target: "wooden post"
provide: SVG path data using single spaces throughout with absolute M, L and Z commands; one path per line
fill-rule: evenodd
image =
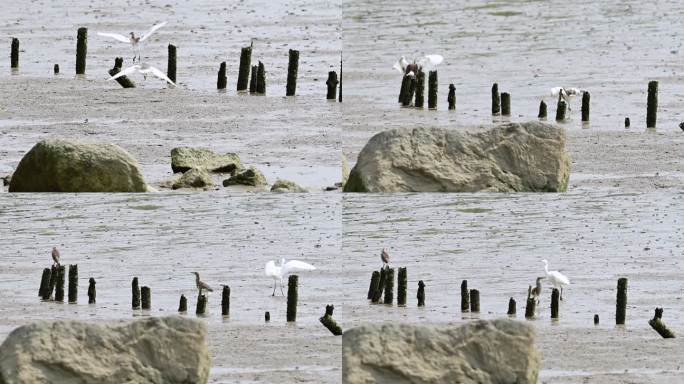
M 251 67 L 250 87 L 249 90 L 250 94 L 252 94 L 256 93 L 257 83 L 257 77 L 258 65 L 255 65 Z
M 328 78 L 326 82 L 327 88 L 327 94 L 326 99 L 329 100 L 336 100 L 337 92 L 337 83 L 338 85 L 337 73 L 334 71 L 329 71 L 328 76 Z
M 221 304 L 222 310 L 222 315 L 225 316 L 229 316 L 230 312 L 230 287 L 226 285 L 223 286 L 222 295 L 222 300 Z
M 511 114 L 510 99 L 510 94 L 505 92 L 501 94 L 501 115 L 506 116 L 510 116 Z
M 55 301 L 58 301 L 63 302 L 64 300 L 65 273 L 65 266 L 60 265 L 58 268 L 56 284 L 55 297 Z
M 368 300 L 371 300 L 374 296 L 375 293 L 378 289 L 380 277 L 380 272 L 378 271 L 373 271 L 367 296 Z
M 500 111 L 501 101 L 497 83 L 494 83 L 491 90 L 492 102 L 492 115 L 499 115 Z
M 456 108 L 456 103 L 455 88 L 454 84 L 450 84 L 449 87 L 449 91 L 447 99 L 448 105 L 448 109 L 451 110 L 455 110 Z
M 372 303 L 377 303 L 379 302 L 385 287 L 386 274 L 386 270 L 389 268 L 387 267 L 380 269 L 380 276 L 377 289 L 375 291 L 372 297 Z
M 530 285 L 528 289 L 528 294 L 526 303 L 525 316 L 526 319 L 532 319 L 535 317 L 536 309 L 536 300 L 531 294 L 532 287 Z
M 394 297 L 394 280 L 395 270 L 392 268 L 386 268 L 386 275 L 384 291 L 384 304 L 392 305 Z
M 141 305 L 141 292 L 139 286 L 138 278 L 134 277 L 132 281 L 132 309 L 139 309 Z
M 251 62 L 252 46 L 244 47 L 241 50 L 239 69 L 237 83 L 237 91 L 246 91 L 248 87 L 249 74 L 251 66 Z
M 169 44 L 168 47 L 168 52 L 167 73 L 167 77 L 175 83 L 176 83 L 177 55 L 177 49 L 175 45 Z
M 257 94 L 262 94 L 262 95 L 266 93 L 265 67 L 261 61 L 259 61 L 258 66 L 257 73 L 257 77 L 256 90 Z
M 45 300 L 50 300 L 53 291 L 56 285 L 58 272 L 58 267 L 56 266 L 52 266 L 48 285 L 44 291 L 44 293 L 42 299 Z
M 298 70 L 299 51 L 290 49 L 289 52 L 289 56 L 288 69 L 286 89 L 286 96 L 294 96 L 296 92 L 296 86 Z
M 581 110 L 582 122 L 589 122 L 590 118 L 590 93 L 585 91 L 582 96 L 582 108 Z
M 544 120 L 547 118 L 547 105 L 543 99 L 540 103 L 538 117 L 539 119 Z
M 438 80 L 437 71 L 429 71 L 428 76 L 428 109 L 437 109 Z
M 95 304 L 96 302 L 96 283 L 95 279 L 91 277 L 90 279 L 89 277 L 88 297 L 88 304 Z
M 77 33 L 76 66 L 76 74 L 81 75 L 85 74 L 86 68 L 87 42 L 87 28 L 82 27 L 79 28 Z
M 217 81 L 217 89 L 219 90 L 223 90 L 225 89 L 227 85 L 226 67 L 226 63 L 225 61 L 221 63 L 220 64 L 220 68 L 218 72 Z
M 410 76 L 406 74 L 405 74 L 402 79 L 401 87 L 398 101 L 403 105 L 406 98 L 406 94 L 408 93 L 410 86 Z
M 425 79 L 425 73 L 421 70 L 419 70 L 416 76 L 416 82 L 415 99 L 414 106 L 417 108 L 423 108 L 424 106 Z
M 51 270 L 50 268 L 44 268 L 42 273 L 38 296 L 44 299 L 45 293 L 47 291 L 50 284 L 50 280 Z
M 398 270 L 398 277 L 397 286 L 398 284 L 397 293 L 397 306 L 405 306 L 407 299 L 407 271 L 405 267 L 399 267 Z
M 298 289 L 298 275 L 290 275 L 288 278 L 288 288 L 287 303 L 286 316 L 287 322 L 295 322 L 297 313 Z
M 566 117 L 566 112 L 567 106 L 565 101 L 559 98 L 558 105 L 557 103 L 556 117 L 556 121 L 559 122 L 565 121 Z
M 630 119 L 629 117 L 626 117 L 624 121 L 625 128 L 629 128 L 631 124 Z
M 150 288 L 146 286 L 142 286 L 140 290 L 141 298 L 141 308 L 144 310 L 150 310 L 151 308 L 151 292 Z
M 186 313 L 187 311 L 187 299 L 183 293 L 180 298 L 178 312 L 181 313 Z
M 204 294 L 199 294 L 197 299 L 196 310 L 196 314 L 197 316 L 201 316 L 205 315 L 206 311 L 207 301 L 207 296 Z
M 408 79 L 408 88 L 404 95 L 404 99 L 402 101 L 402 106 L 403 106 L 407 107 L 411 105 L 415 91 L 416 87 L 416 79 L 415 75 L 410 75 L 412 76 L 407 75 Z
M 425 285 L 424 283 L 421 279 L 418 283 L 418 290 L 417 294 L 418 306 L 421 307 L 425 306 Z
M 558 289 L 554 288 L 552 291 L 551 300 L 551 318 L 554 319 L 558 319 L 559 315 L 559 301 L 560 293 Z
M 594 325 L 599 325 L 599 316 L 598 314 L 594 314 L 594 315 L 593 319 Z
M 616 325 L 624 325 L 626 318 L 627 292 L 628 281 L 627 278 L 619 278 L 617 285 L 616 311 Z
M 78 296 L 78 265 L 69 265 L 68 274 L 68 303 L 76 303 Z
M 342 67 L 343 63 L 342 58 L 342 52 L 340 52 L 340 67 L 339 86 L 339 91 L 338 102 L 342 103 Z
M 478 313 L 480 312 L 480 308 L 479 291 L 476 289 L 471 289 L 469 294 L 470 296 L 470 311 L 474 313 Z
M 60 70 L 59 64 L 54 64 L 53 69 L 54 74 L 57 75 L 59 74 Z
M 135 83 L 126 76 L 122 76 L 114 80 L 120 85 L 124 88 L 135 88 Z M 120 72 L 123 64 L 123 58 L 118 56 L 115 60 L 115 64 L 113 68 L 108 71 L 109 75 L 113 76 Z
M 655 128 L 656 126 L 657 115 L 658 99 L 658 81 L 650 81 L 648 85 L 647 111 L 647 128 Z
M 515 316 L 516 314 L 516 302 L 514 298 L 512 296 L 509 300 L 508 307 L 507 315 L 511 316 Z
M 326 313 L 318 320 L 334 335 L 339 337 L 343 333 L 341 328 L 332 317 L 332 309 L 335 308 L 331 305 L 326 305 Z
M 12 38 L 11 49 L 11 68 L 14 69 L 18 69 L 19 65 L 19 45 L 20 43 L 18 38 Z
M 264 316 L 265 320 L 266 323 L 270 322 L 270 312 L 266 311 Z
M 467 285 L 467 280 L 463 280 L 461 284 L 461 312 L 469 312 L 470 308 L 470 298 L 469 291 Z
M 662 317 L 663 309 L 661 308 L 655 308 L 655 314 L 653 319 L 649 320 L 649 325 L 664 338 L 675 338 L 674 333 L 668 329 L 662 321 Z

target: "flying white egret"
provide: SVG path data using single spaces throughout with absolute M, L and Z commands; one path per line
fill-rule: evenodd
M 316 269 L 313 265 L 297 260 L 291 260 L 286 262 L 285 258 L 281 258 L 280 265 L 276 265 L 275 261 L 270 261 L 265 264 L 265 275 L 271 277 L 274 281 L 274 287 L 272 296 L 275 296 L 275 292 L 278 281 L 280 283 L 281 294 L 284 296 L 283 289 L 283 280 L 288 277 L 289 274 L 300 272 L 311 271 Z
M 570 285 L 569 279 L 564 275 L 558 271 L 548 271 L 548 260 L 542 260 L 547 277 L 547 278 L 556 289 L 560 289 L 560 300 L 562 300 L 563 286 Z
M 584 90 L 577 88 L 555 87 L 550 90 L 551 95 L 555 97 L 559 97 L 563 99 L 566 103 L 569 112 L 571 110 L 570 105 L 570 99 L 585 92 Z
M 203 294 L 202 293 L 202 290 L 205 290 L 209 292 L 213 292 L 213 289 L 206 283 L 200 280 L 200 277 L 198 272 L 193 272 L 191 273 L 195 275 L 196 288 L 197 287 L 199 291 L 199 295 Z
M 156 68 L 145 63 L 141 63 L 129 67 L 119 72 L 115 75 L 109 78 L 107 81 L 111 81 L 123 76 L 126 76 L 138 72 L 142 74 L 145 79 L 147 79 L 147 75 L 151 74 L 155 76 L 160 79 L 164 80 L 175 87 L 177 85 L 170 79 L 160 70 Z
M 134 51 L 133 63 L 134 61 L 134 64 L 137 56 L 139 62 L 141 59 L 141 44 L 146 40 L 156 31 L 160 28 L 167 24 L 167 22 L 163 22 L 155 25 L 142 35 L 136 37 L 134 32 L 130 32 L 130 37 L 115 33 L 104 33 L 100 32 L 96 33 L 100 36 L 113 38 L 118 41 L 131 44 Z
M 409 74 L 412 70 L 412 72 L 416 73 L 424 68 L 431 69 L 442 63 L 444 59 L 443 56 L 434 54 L 435 55 L 426 55 L 420 58 L 414 59 L 413 63 L 409 63 L 406 59 L 405 56 L 401 56 L 399 60 L 392 67 L 403 74 Z

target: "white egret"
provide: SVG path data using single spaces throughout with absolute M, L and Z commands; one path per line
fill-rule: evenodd
M 54 262 L 53 266 L 56 264 L 59 268 L 60 264 L 60 253 L 56 247 L 53 247 L 52 252 L 52 258 Z
M 565 101 L 569 111 L 571 110 L 570 105 L 570 99 L 585 92 L 584 90 L 577 88 L 555 87 L 550 90 L 551 95 L 555 97 L 560 97 Z
M 213 289 L 206 283 L 200 280 L 200 277 L 198 272 L 191 272 L 196 276 L 195 280 L 197 289 L 199 290 L 199 295 L 203 294 L 202 293 L 202 290 L 205 290 L 209 292 L 213 292 Z
M 134 51 L 133 63 L 134 61 L 134 64 L 137 56 L 139 62 L 141 59 L 141 44 L 146 40 L 156 31 L 160 28 L 167 24 L 167 22 L 163 22 L 155 25 L 142 35 L 136 37 L 134 32 L 130 32 L 130 37 L 115 33 L 104 33 L 100 32 L 96 33 L 100 36 L 113 38 L 118 41 L 131 44 Z
M 542 260 L 547 277 L 547 278 L 555 288 L 560 290 L 560 300 L 562 300 L 563 286 L 570 285 L 569 279 L 564 275 L 558 271 L 548 271 L 548 260 Z
M 316 269 L 313 265 L 297 260 L 291 260 L 286 262 L 285 258 L 281 258 L 280 265 L 276 265 L 275 261 L 270 261 L 265 264 L 265 275 L 271 277 L 274 281 L 274 287 L 272 296 L 275 296 L 276 287 L 278 282 L 280 282 L 281 293 L 284 297 L 283 288 L 283 280 L 293 273 L 300 272 L 311 271 Z
M 147 75 L 151 74 L 155 76 L 160 79 L 164 80 L 175 87 L 177 85 L 170 79 L 160 70 L 156 68 L 145 63 L 141 63 L 129 67 L 119 72 L 115 75 L 106 80 L 111 81 L 123 76 L 126 76 L 138 72 L 142 74 L 145 79 L 147 79 Z
M 413 63 L 409 63 L 406 59 L 405 56 L 401 56 L 399 60 L 392 67 L 403 74 L 409 74 L 409 72 L 414 72 L 414 74 L 421 70 L 425 68 L 429 70 L 435 67 L 443 62 L 443 56 L 434 54 L 435 55 L 426 55 L 420 58 L 414 59 Z

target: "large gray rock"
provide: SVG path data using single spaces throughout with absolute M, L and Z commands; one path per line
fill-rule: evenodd
M 147 186 L 139 169 L 138 163 L 128 152 L 116 145 L 105 143 L 85 143 L 73 140 L 49 139 L 38 143 L 28 152 L 24 155 L 11 179 L 9 188 L 10 192 L 146 192 Z
M 216 154 L 206 149 L 184 147 L 172 148 L 171 155 L 172 169 L 174 173 L 185 172 L 194 168 L 202 168 L 211 172 L 222 173 L 231 173 L 242 167 L 242 165 L 238 155 L 233 153 L 222 154 Z
M 214 184 L 213 180 L 211 176 L 206 170 L 201 168 L 197 169 L 193 168 L 183 174 L 177 179 L 172 183 L 172 189 L 191 188 L 204 188 L 213 186 Z
M 570 173 L 570 158 L 565 146 L 566 139 L 564 130 L 554 125 L 538 122 L 508 123 L 481 132 L 473 133 L 434 128 L 396 129 L 382 132 L 372 137 L 360 153 L 344 189 L 345 192 L 471 192 L 480 191 L 503 192 L 560 192 L 566 190 Z
M 115 325 L 104 325 L 74 321 L 38 322 L 15 329 L 0 347 L 0 383 L 7 384 L 30 383 L 34 384 L 55 383 L 106 384 L 135 383 L 183 383 L 207 383 L 210 366 L 210 358 L 206 343 L 206 327 L 203 322 L 179 317 L 151 318 Z
M 343 335 L 343 382 L 347 384 L 385 383 L 402 384 L 443 384 L 448 383 L 471 384 L 536 384 L 541 358 L 534 344 L 535 336 L 532 326 L 512 320 L 503 319 L 491 321 L 474 321 L 458 327 L 397 324 L 369 325 L 348 330 Z

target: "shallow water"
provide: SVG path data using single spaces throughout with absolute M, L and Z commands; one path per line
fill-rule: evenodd
M 192 271 L 200 272 L 202 279 L 216 289 L 209 299 L 209 315 L 203 319 L 208 325 L 210 350 L 213 357 L 213 380 L 233 382 L 251 370 L 271 372 L 267 375 L 251 375 L 259 382 L 271 382 L 272 375 L 326 382 L 338 382 L 340 369 L 339 348 L 341 339 L 330 334 L 318 321 L 328 303 L 336 305 L 336 316 L 344 315 L 339 294 L 341 261 L 339 257 L 341 225 L 339 199 L 330 199 L 323 195 L 310 195 L 293 200 L 285 195 L 259 195 L 249 194 L 225 196 L 219 193 L 154 195 L 108 194 L 6 194 L 0 197 L 0 221 L 5 229 L 0 237 L 3 260 L 0 270 L 0 289 L 5 293 L 0 318 L 0 339 L 17 326 L 39 319 L 72 319 L 102 321 L 127 320 L 146 315 L 157 316 L 176 314 L 181 293 L 188 297 L 189 317 L 194 317 L 196 290 Z M 52 246 L 60 248 L 63 264 L 79 264 L 79 305 L 39 301 L 37 294 L 42 269 L 51 265 L 49 253 Z M 300 274 L 297 325 L 285 323 L 286 300 L 280 295 L 272 297 L 272 280 L 262 275 L 265 262 L 282 257 L 307 261 L 318 267 L 316 271 Z M 130 310 L 130 287 L 132 276 L 138 276 L 141 285 L 152 287 L 152 310 L 148 313 Z M 220 284 L 231 286 L 230 318 L 222 318 Z M 89 276 L 97 280 L 97 305 L 88 305 L 86 295 Z M 271 323 L 264 324 L 264 311 L 271 311 Z M 297 356 L 286 354 L 287 350 L 300 352 Z M 266 353 L 272 359 L 260 359 Z

